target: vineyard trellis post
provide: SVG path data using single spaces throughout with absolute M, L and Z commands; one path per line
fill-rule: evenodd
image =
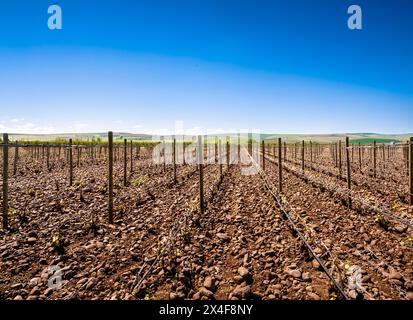
M 341 181 L 342 177 L 342 149 L 341 140 L 339 140 L 338 145 L 338 158 L 339 174 L 339 178 Z
M 406 168 L 407 168 L 406 172 L 409 177 L 409 140 L 407 140 L 406 145 L 407 146 L 403 147 L 405 158 Z
M 222 155 L 222 150 L 221 139 L 220 138 L 218 142 L 218 146 L 219 154 L 218 155 L 219 163 L 220 181 L 222 181 L 223 176 L 223 172 Z
M 215 142 L 214 147 L 214 163 L 217 164 L 218 162 L 218 138 L 216 135 L 214 141 Z
M 108 218 L 109 224 L 113 224 L 113 132 L 109 130 L 108 135 Z
M 72 138 L 70 138 L 69 141 L 69 148 L 68 152 L 69 156 L 69 186 L 72 186 L 73 182 L 73 165 L 72 148 Z
M 8 134 L 4 132 L 3 137 L 3 201 L 2 205 L 3 209 L 3 229 L 6 230 L 8 229 L 8 155 L 9 147 Z
M 313 145 L 311 140 L 309 141 L 310 155 L 310 167 L 312 170 L 313 166 Z
M 374 140 L 373 145 L 373 177 L 376 178 L 376 169 L 377 155 L 376 144 L 376 140 Z
M 278 184 L 280 194 L 282 191 L 282 143 L 281 138 L 278 138 L 278 180 L 279 178 Z
M 174 135 L 173 137 L 173 177 L 175 185 L 177 181 L 176 166 L 176 139 Z
M 124 139 L 124 156 L 123 175 L 123 185 L 126 186 L 127 186 L 127 139 Z
M 200 134 L 198 137 L 198 157 L 197 162 L 198 160 L 199 174 L 199 206 L 201 215 L 205 214 L 204 213 L 204 198 L 203 177 L 203 156 L 204 158 L 203 151 L 203 146 L 202 137 Z
M 237 159 L 238 163 L 240 163 L 241 155 L 240 156 L 241 148 L 241 138 L 240 133 L 238 133 L 237 138 Z
M 410 197 L 409 201 L 410 205 L 413 205 L 413 137 L 410 137 L 409 144 L 409 191 L 410 189 L 409 194 Z
M 229 168 L 230 162 L 230 144 L 229 137 L 227 137 L 226 142 L 226 158 L 227 168 Z
M 301 163 L 302 161 L 301 165 L 302 173 L 304 174 L 305 167 L 304 156 L 305 141 L 303 139 L 302 142 L 301 157 Z
M 349 145 L 349 137 L 346 137 L 345 143 L 346 151 L 346 161 L 347 179 L 347 183 L 349 191 L 350 193 L 351 187 L 351 169 L 350 164 Z M 352 205 L 351 200 L 351 195 L 349 195 L 349 207 L 351 208 Z
M 130 140 L 130 176 L 132 176 L 133 170 L 133 142 L 134 141 Z
M 262 170 L 266 171 L 265 170 L 265 143 L 263 139 L 262 142 L 262 156 L 263 154 L 262 159 Z
M 162 143 L 163 159 L 163 172 L 166 172 L 166 148 L 165 139 L 166 138 L 162 137 Z

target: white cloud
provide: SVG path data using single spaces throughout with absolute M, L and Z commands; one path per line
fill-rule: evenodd
M 1 121 L 0 129 L 4 132 L 10 133 L 31 134 L 47 134 L 56 132 L 55 128 L 51 126 L 45 126 L 37 125 L 31 122 L 25 122 L 24 119 L 14 118 L 13 119 Z

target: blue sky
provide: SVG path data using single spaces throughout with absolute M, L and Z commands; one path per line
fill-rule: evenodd
M 63 29 L 51 31 L 47 27 L 47 7 L 55 2 L 42 0 L 17 2 L 0 0 L 0 131 L 29 133 L 89 132 L 110 130 L 149 133 L 167 132 L 173 129 L 176 121 L 183 121 L 185 129 L 193 130 L 230 131 L 242 129 L 258 129 L 264 132 L 295 133 L 370 132 L 394 133 L 413 132 L 413 61 L 412 20 L 413 2 L 408 0 L 379 1 L 313 0 L 269 1 L 257 0 L 103 1 L 58 0 L 63 12 Z M 347 25 L 347 7 L 352 4 L 359 4 L 363 11 L 363 30 L 348 30 Z

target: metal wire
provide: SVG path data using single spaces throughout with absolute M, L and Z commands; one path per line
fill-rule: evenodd
M 304 236 L 297 227 L 296 224 L 290 215 L 284 207 L 279 197 L 274 190 L 276 188 L 271 185 L 265 173 L 252 157 L 248 154 L 252 162 L 258 171 L 263 181 L 265 186 L 273 198 L 277 203 L 280 209 L 287 218 L 290 223 L 300 239 L 302 240 L 304 244 L 314 257 L 320 265 L 324 272 L 332 282 L 341 295 L 345 300 L 350 300 L 345 293 L 342 288 L 334 278 L 318 255 L 317 255 L 312 247 L 305 238 Z
M 318 180 L 313 179 L 306 175 L 290 168 L 284 164 L 283 165 L 284 168 L 295 175 L 305 179 L 313 184 L 317 184 L 328 190 L 329 192 L 338 194 L 342 196 L 360 203 L 364 206 L 373 211 L 380 214 L 384 215 L 405 225 L 409 228 L 413 228 L 413 223 L 410 221 L 395 215 L 391 212 L 385 209 L 380 208 L 361 198 L 351 195 L 350 191 L 344 190 L 342 188 L 338 187 L 333 188 L 322 182 Z M 275 164 L 279 164 L 277 162 L 267 157 L 264 157 L 269 161 Z

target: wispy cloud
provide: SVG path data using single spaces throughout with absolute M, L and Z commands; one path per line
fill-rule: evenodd
M 56 129 L 52 126 L 41 126 L 41 125 L 26 121 L 22 118 L 10 118 L 12 119 L 4 120 L 0 121 L 0 129 L 4 132 L 10 133 L 35 134 L 44 134 L 55 133 Z

